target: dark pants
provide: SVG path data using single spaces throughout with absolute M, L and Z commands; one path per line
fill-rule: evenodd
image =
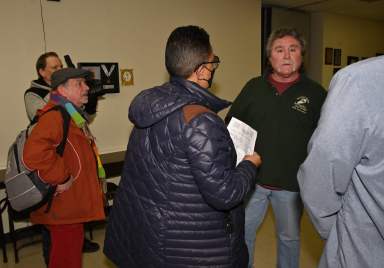
M 49 262 L 50 248 L 51 241 L 50 240 L 50 235 L 49 231 L 46 227 L 42 225 L 41 231 L 42 239 L 42 245 L 44 261 L 47 266 L 48 266 Z

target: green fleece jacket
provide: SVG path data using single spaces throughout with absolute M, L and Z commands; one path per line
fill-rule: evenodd
M 256 130 L 258 133 L 255 149 L 261 156 L 263 161 L 258 174 L 258 183 L 268 185 L 295 192 L 299 191 L 297 179 L 297 171 L 307 155 L 307 144 L 317 124 L 319 117 L 321 108 L 326 96 L 326 92 L 323 87 L 302 74 L 298 82 L 289 87 L 280 96 L 277 91 L 269 82 L 266 76 L 261 76 L 250 80 L 244 87 L 239 95 L 235 100 L 226 118 L 227 124 L 232 116 L 244 122 Z

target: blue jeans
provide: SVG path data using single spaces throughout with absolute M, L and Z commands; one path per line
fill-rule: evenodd
M 269 203 L 271 202 L 276 222 L 277 240 L 277 268 L 299 268 L 300 244 L 300 222 L 303 211 L 303 207 L 299 193 L 281 190 L 280 191 L 267 189 L 259 185 L 256 185 L 256 189 L 250 196 L 246 203 L 245 216 L 245 238 L 249 254 L 249 268 L 253 267 L 253 261 L 254 243 L 256 235 L 256 232 L 265 217 Z

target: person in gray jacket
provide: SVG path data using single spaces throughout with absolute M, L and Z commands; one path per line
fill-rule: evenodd
M 354 268 L 381 268 L 384 264 L 384 91 L 384 55 L 356 63 L 341 70 L 335 75 L 331 82 L 328 96 L 322 110 L 318 126 L 313 135 L 308 146 L 308 156 L 300 168 L 298 174 L 298 180 L 304 205 L 321 237 L 327 240 L 319 265 L 322 268 L 328 267 L 333 268 L 343 267 Z
M 32 81 L 29 89 L 27 89 L 24 95 L 25 108 L 30 121 L 35 117 L 37 110 L 45 106 L 49 100 L 50 93 L 51 89 L 51 79 L 52 73 L 58 70 L 63 68 L 61 60 L 56 52 L 48 52 L 39 56 L 36 62 L 36 71 L 38 75 L 38 79 Z

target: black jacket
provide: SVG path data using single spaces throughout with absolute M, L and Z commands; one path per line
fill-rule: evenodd
M 34 80 L 31 83 L 31 87 L 25 91 L 24 96 L 25 107 L 26 109 L 27 115 L 30 121 L 35 117 L 37 110 L 43 108 L 49 100 L 49 96 L 47 96 L 50 92 L 51 89 L 49 85 L 41 78 L 40 79 Z
M 242 201 L 255 185 L 256 168 L 250 161 L 243 161 L 235 168 L 236 154 L 228 132 L 224 123 L 215 113 L 229 106 L 229 102 L 217 98 L 208 91 L 189 81 L 176 78 L 164 85 L 143 91 L 133 101 L 130 107 L 129 116 L 134 125 L 128 144 L 123 174 L 108 223 L 106 234 L 104 251 L 107 256 L 120 267 L 139 268 L 162 267 L 166 268 L 177 267 L 246 267 L 248 260 L 243 234 L 244 216 Z M 214 112 L 202 113 L 186 123 L 182 109 L 186 104 L 197 104 L 205 106 Z
M 226 118 L 227 123 L 233 116 L 254 128 L 258 133 L 255 150 L 262 156 L 263 160 L 258 177 L 258 183 L 264 184 L 281 188 L 288 191 L 298 192 L 299 188 L 297 180 L 297 176 L 298 168 L 304 160 L 307 154 L 307 144 L 317 124 L 319 118 L 322 105 L 326 97 L 326 92 L 320 85 L 301 74 L 300 80 L 288 88 L 280 96 L 267 79 L 267 75 L 251 79 L 244 87 L 239 95 L 234 102 Z

